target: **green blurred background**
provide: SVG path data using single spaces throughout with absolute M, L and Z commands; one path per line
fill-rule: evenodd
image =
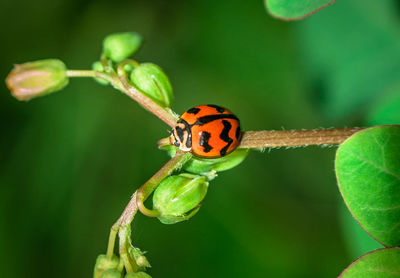
M 365 126 L 375 124 L 400 123 L 400 6 L 397 0 L 343 0 L 300 22 L 286 22 L 273 19 L 266 13 L 262 0 L 144 1 L 23 0 L 1 2 L 0 76 L 4 79 L 14 64 L 45 58 L 62 58 L 70 69 L 86 69 L 100 56 L 102 39 L 111 32 L 136 31 L 143 35 L 145 43 L 137 56 L 138 61 L 157 63 L 168 73 L 175 91 L 175 111 L 179 113 L 197 104 L 213 103 L 228 107 L 238 115 L 245 130 Z M 4 83 L 0 82 L 0 261 L 1 277 L 90 277 L 96 256 L 105 252 L 109 228 L 122 211 L 131 193 L 167 161 L 167 155 L 155 147 L 157 140 L 168 135 L 166 126 L 127 97 L 108 87 L 103 87 L 88 79 L 73 80 L 62 92 L 26 103 L 19 102 L 11 97 Z M 154 268 L 149 271 L 154 278 L 181 277 L 335 277 L 354 259 L 365 252 L 379 247 L 360 230 L 344 208 L 336 184 L 333 166 L 335 148 L 309 148 L 254 152 L 237 168 L 220 174 L 212 183 L 202 209 L 191 221 L 169 226 L 139 215 L 133 225 L 133 240 L 136 246 L 148 251 L 147 255 Z

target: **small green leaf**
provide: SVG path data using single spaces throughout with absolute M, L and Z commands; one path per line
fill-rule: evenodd
M 280 18 L 287 20 L 296 20 L 301 19 L 310 15 L 334 3 L 337 0 L 303 0 L 301 1 L 297 0 L 265 0 L 265 4 L 267 9 L 271 14 L 272 16 Z
M 348 208 L 356 219 L 368 233 L 385 246 L 396 246 L 400 244 L 400 126 L 379 126 L 360 131 L 349 138 L 341 145 L 336 154 L 335 167 L 339 188 Z
M 399 246 L 394 248 L 380 249 L 366 254 L 355 261 L 340 274 L 338 278 L 391 278 L 400 277 L 400 250 Z

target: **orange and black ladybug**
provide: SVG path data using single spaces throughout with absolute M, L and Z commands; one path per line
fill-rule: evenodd
M 183 151 L 190 152 L 197 156 L 207 158 L 215 158 L 224 156 L 232 152 L 238 146 L 241 133 L 239 120 L 235 115 L 225 108 L 215 105 L 200 105 L 192 108 L 183 113 L 180 117 L 172 131 L 170 138 L 171 143 Z

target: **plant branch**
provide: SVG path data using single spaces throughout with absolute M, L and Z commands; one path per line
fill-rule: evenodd
M 113 81 L 112 77 L 108 74 L 92 70 L 67 70 L 67 76 L 70 77 L 84 77 L 99 78 L 107 81 L 111 83 Z
M 345 128 L 341 129 L 325 129 L 303 130 L 263 131 L 247 131 L 242 133 L 242 138 L 238 148 L 257 149 L 279 147 L 296 147 L 315 145 L 333 145 L 340 144 L 350 136 L 356 132 L 361 130 L 364 128 Z M 157 142 L 159 148 L 170 144 L 170 140 L 168 137 L 160 140 Z
M 153 175 L 153 177 L 140 187 L 137 191 L 137 206 L 140 211 L 144 214 L 151 217 L 156 217 L 160 214 L 156 211 L 150 210 L 145 207 L 143 203 L 151 194 L 155 189 L 161 182 L 163 180 L 170 175 L 177 169 L 182 167 L 192 156 L 191 154 L 186 152 L 178 151 L 157 173 Z
M 67 70 L 67 76 L 70 77 L 96 77 L 96 71 L 90 70 Z
M 120 83 L 121 87 L 116 84 L 120 90 L 121 90 L 125 93 L 131 98 L 137 102 L 147 110 L 152 113 L 160 119 L 165 123 L 172 128 L 176 125 L 177 118 L 171 110 L 165 109 L 141 92 L 136 88 L 134 86 L 130 85 L 126 76 L 127 75 L 120 75 L 118 76 Z
M 145 207 L 143 203 L 155 189 L 159 185 L 162 180 L 171 175 L 173 171 L 183 166 L 192 156 L 190 153 L 186 153 L 179 151 L 170 160 L 133 194 L 130 200 L 126 206 L 123 212 L 117 221 L 112 227 L 110 232 L 108 245 L 107 250 L 107 257 L 110 258 L 112 257 L 114 251 L 115 241 L 117 233 L 121 234 L 120 235 L 120 242 L 121 240 L 121 235 L 126 235 L 121 231 L 128 227 L 131 223 L 139 208 L 145 215 L 151 214 L 148 216 L 157 216 L 155 211 L 150 210 Z
M 118 67 L 119 71 L 118 75 L 114 72 L 104 73 L 92 70 L 67 70 L 67 77 L 86 77 L 99 78 L 110 82 L 113 86 L 115 88 L 122 91 L 131 98 L 137 102 L 147 110 L 152 113 L 172 128 L 176 125 L 177 118 L 173 112 L 168 108 L 164 108 L 129 83 L 126 75 L 123 71 L 122 66 L 128 62 L 124 61 L 122 65 Z M 135 62 L 132 59 L 131 63 Z
M 363 128 L 345 128 L 341 129 L 325 129 L 303 130 L 263 131 L 248 131 L 243 133 L 239 148 L 254 148 L 258 149 L 272 147 L 288 147 L 318 145 L 333 145 L 340 144 L 350 136 L 356 132 L 361 130 Z

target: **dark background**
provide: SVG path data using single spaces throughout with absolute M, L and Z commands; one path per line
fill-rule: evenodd
M 262 0 L 144 1 L 22 0 L 0 2 L 0 78 L 5 79 L 13 64 L 45 58 L 60 58 L 72 69 L 87 69 L 100 56 L 102 39 L 111 32 L 138 31 L 146 41 L 136 57 L 140 62 L 153 62 L 161 66 L 170 77 L 175 93 L 174 110 L 179 113 L 197 104 L 213 103 L 228 107 L 238 115 L 245 130 L 367 126 L 375 124 L 400 123 L 400 6 L 396 0 L 342 0 L 307 19 L 297 22 L 278 21 L 266 13 Z M 127 97 L 88 79 L 74 79 L 62 92 L 25 103 L 19 102 L 11 97 L 4 83 L 0 83 L 0 277 L 90 277 L 96 256 L 105 252 L 109 229 L 122 211 L 131 194 L 168 160 L 167 155 L 154 146 L 158 139 L 168 135 L 166 126 Z M 335 148 L 304 148 L 255 151 L 237 168 L 223 173 L 211 183 L 207 197 L 199 213 L 188 222 L 168 226 L 139 214 L 133 223 L 133 242 L 145 251 L 153 267 L 149 272 L 154 278 L 181 277 L 335 277 L 356 257 L 379 246 L 358 229 L 343 207 L 334 174 Z

